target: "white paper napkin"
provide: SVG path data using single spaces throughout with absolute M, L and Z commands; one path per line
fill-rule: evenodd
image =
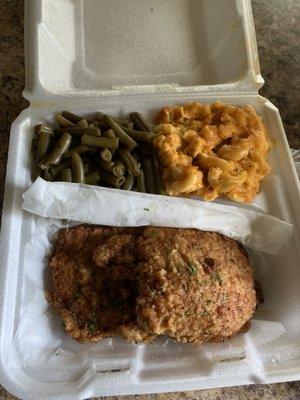
M 251 248 L 273 254 L 277 252 L 282 244 L 288 241 L 292 232 L 293 226 L 272 216 L 244 208 L 189 199 L 154 195 L 112 189 L 81 184 L 58 182 L 47 182 L 39 177 L 35 182 L 23 195 L 23 209 L 39 216 L 80 222 L 113 226 L 144 226 L 149 225 L 171 227 L 195 228 L 210 231 L 216 231 L 240 241 Z

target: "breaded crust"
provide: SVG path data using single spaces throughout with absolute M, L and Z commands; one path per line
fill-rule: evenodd
M 200 231 L 195 229 L 180 229 L 147 227 L 138 239 L 138 248 L 140 262 L 138 282 L 139 292 L 136 311 L 139 325 L 151 333 L 168 335 L 178 342 L 191 342 L 197 344 L 205 342 L 222 341 L 233 336 L 246 327 L 256 308 L 257 302 L 252 269 L 246 252 L 237 242 L 218 233 Z
M 54 249 L 49 258 L 50 274 L 50 289 L 46 292 L 46 297 L 63 319 L 66 332 L 79 342 L 96 342 L 106 337 L 121 333 L 128 341 L 151 340 L 152 336 L 140 329 L 136 322 L 135 308 L 136 286 L 134 269 L 135 269 L 134 251 L 135 237 L 139 231 L 130 229 L 82 225 L 60 230 L 55 241 Z
M 79 342 L 96 342 L 108 336 L 121 335 L 127 340 L 133 342 L 150 342 L 158 335 L 168 335 L 176 341 L 199 344 L 211 341 L 222 341 L 247 328 L 257 305 L 252 269 L 246 252 L 237 242 L 217 233 L 205 232 L 194 229 L 180 229 L 149 227 L 133 228 L 119 228 L 89 225 L 78 225 L 71 228 L 60 230 L 56 238 L 53 251 L 49 257 L 50 277 L 50 287 L 46 294 L 48 300 L 60 315 L 63 320 L 66 332 Z

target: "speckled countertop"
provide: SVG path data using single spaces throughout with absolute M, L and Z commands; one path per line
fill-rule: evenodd
M 260 93 L 269 99 L 279 108 L 290 145 L 295 148 L 300 148 L 299 116 L 300 106 L 300 54 L 299 50 L 300 30 L 300 0 L 252 0 L 262 75 L 266 82 Z M 0 155 L 0 204 L 2 204 L 5 171 L 10 125 L 16 117 L 27 105 L 21 94 L 24 86 L 23 22 L 23 0 L 0 0 L 0 77 L 1 81 L 0 92 L 0 134 L 1 138 Z M 258 399 L 291 400 L 300 400 L 300 382 L 287 383 L 268 385 L 256 385 L 180 393 L 139 396 L 124 396 L 117 399 L 135 400 L 177 400 L 181 399 L 192 400 L 206 399 L 211 400 L 254 400 Z M 0 387 L 0 400 L 16 399 Z

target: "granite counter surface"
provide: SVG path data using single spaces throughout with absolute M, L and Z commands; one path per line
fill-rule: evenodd
M 252 4 L 256 29 L 259 54 L 262 74 L 266 82 L 260 93 L 269 99 L 279 108 L 289 142 L 291 147 L 300 148 L 299 116 L 300 104 L 300 56 L 299 48 L 300 32 L 300 0 L 252 0 Z M 0 0 L 0 138 L 1 142 L 0 151 L 0 205 L 2 202 L 10 125 L 27 103 L 22 97 L 22 92 L 24 85 L 23 8 L 23 0 Z M 198 400 L 202 399 L 213 400 L 254 400 L 259 399 L 268 400 L 300 400 L 300 382 L 291 382 L 271 385 L 256 385 L 178 393 L 141 396 L 122 396 L 117 399 L 134 400 Z M 16 399 L 0 387 L 0 400 Z

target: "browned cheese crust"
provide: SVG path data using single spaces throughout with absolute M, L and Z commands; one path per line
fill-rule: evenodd
M 244 329 L 254 312 L 257 304 L 254 286 L 253 273 L 247 254 L 237 242 L 220 234 L 216 233 L 199 231 L 194 229 L 180 229 L 147 227 L 138 241 L 138 248 L 141 264 L 139 270 L 139 297 L 137 301 L 137 310 L 139 324 L 148 331 L 157 334 L 165 334 L 180 342 L 191 342 L 197 344 L 205 342 L 222 341 L 231 337 Z

